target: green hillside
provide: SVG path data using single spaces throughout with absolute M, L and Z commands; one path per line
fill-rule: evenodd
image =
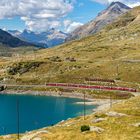
M 136 7 L 124 15 L 112 24 L 111 24 L 106 27 L 99 33 L 95 35 L 84 38 L 80 40 L 69 42 L 57 47 L 48 49 L 40 50 L 34 53 L 33 52 L 25 55 L 20 55 L 19 59 L 13 57 L 5 62 L 2 59 L 1 64 L 4 62 L 2 69 L 3 69 L 4 73 L 1 73 L 1 79 L 5 76 L 9 78 L 8 83 L 12 83 L 16 82 L 20 84 L 43 84 L 47 82 L 64 82 L 79 83 L 83 83 L 85 77 L 91 77 L 112 79 L 116 79 L 118 85 L 134 87 L 139 88 L 138 84 L 140 84 L 140 79 L 138 78 L 140 74 L 140 37 L 139 39 L 140 33 L 140 7 Z M 7 66 L 10 66 L 10 68 L 14 68 L 20 64 L 17 63 L 40 63 L 39 67 L 31 68 L 27 68 L 28 70 L 22 73 L 18 72 L 18 71 L 11 75 L 11 74 L 7 72 Z M 22 69 L 28 67 L 28 64 L 23 67 L 19 68 L 19 71 L 22 71 Z

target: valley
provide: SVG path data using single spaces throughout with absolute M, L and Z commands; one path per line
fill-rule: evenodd
M 129 23 L 127 22 L 128 25 L 123 25 L 118 23 L 124 23 L 127 21 L 121 21 L 123 17 L 119 19 L 116 23 L 109 25 L 100 32 L 95 35 L 84 38 L 80 40 L 72 41 L 54 48 L 45 49 L 36 51 L 37 52 L 32 52 L 26 55 L 20 55 L 18 60 L 16 56 L 9 59 L 11 60 L 6 60 L 6 64 L 4 61 L 3 69 L 6 72 L 1 74 L 1 78 L 6 77 L 10 79 L 8 83 L 12 82 L 31 84 L 44 84 L 48 82 L 77 83 L 83 83 L 85 78 L 97 78 L 112 79 L 120 81 L 127 82 L 140 83 L 138 76 L 140 71 L 139 62 L 140 58 L 139 39 L 139 24 L 137 24 L 137 14 L 139 10 L 139 6 L 130 12 L 133 16 L 134 13 L 135 20 Z M 26 64 L 27 63 L 40 63 L 40 65 L 34 69 L 29 69 L 24 73 L 18 74 L 18 70 L 15 74 L 8 74 L 6 70 L 7 66 L 13 67 L 15 65 L 17 68 L 20 63 Z M 117 23 L 119 24 L 111 30 L 109 29 Z M 128 16 L 126 19 L 128 21 L 129 15 L 125 15 Z
M 108 23 L 108 22 L 96 32 L 89 34 L 84 34 L 84 36 L 74 36 L 74 40 L 70 39 L 64 43 L 55 47 L 43 48 L 39 48 L 27 46 L 25 47 L 21 46 L 14 48 L 8 47 L 3 44 L 0 45 L 0 85 L 6 85 L 6 90 L 1 92 L 1 94 L 21 94 L 22 96 L 30 94 L 33 95 L 44 95 L 61 97 L 70 97 L 83 99 L 89 99 L 99 105 L 99 110 L 94 110 L 92 114 L 86 116 L 82 116 L 65 120 L 53 126 L 20 134 L 21 140 L 44 140 L 48 139 L 69 140 L 73 139 L 76 140 L 89 140 L 93 138 L 99 140 L 136 140 L 140 139 L 139 135 L 140 109 L 139 103 L 140 93 L 140 37 L 140 6 L 131 9 L 123 5 L 123 7 L 126 11 L 118 15 L 117 13 L 117 17 Z M 13 140 L 17 139 L 17 135 L 0 136 L 0 140 Z M 79 131 L 82 125 L 87 125 L 90 127 L 90 131 L 83 132 Z M 109 10 L 117 6 L 117 10 L 118 12 L 118 3 L 111 3 Z M 108 102 L 103 103 L 102 106 L 97 102 L 100 100 L 108 100 Z M 80 29 L 86 27 L 84 26 L 77 28 Z M 84 101 L 84 105 L 89 103 Z M 119 7 L 122 6 L 119 2 Z M 107 12 L 105 11 L 101 13 Z

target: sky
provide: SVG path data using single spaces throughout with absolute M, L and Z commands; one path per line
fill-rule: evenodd
M 131 7 L 134 7 L 140 5 L 140 0 L 0 0 L 0 28 L 6 30 L 18 30 L 23 31 L 21 30 L 27 29 L 33 31 L 41 32 L 49 30 L 51 28 L 55 28 L 59 30 L 61 30 L 65 32 L 70 32 L 74 30 L 76 28 L 94 19 L 97 15 L 100 12 L 108 6 L 111 2 L 115 1 L 119 1 Z

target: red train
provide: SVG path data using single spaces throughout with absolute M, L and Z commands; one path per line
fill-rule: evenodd
M 97 85 L 93 86 L 95 85 L 91 85 L 77 84 L 63 83 L 49 83 L 47 84 L 46 85 L 46 86 L 55 87 L 61 87 L 74 88 L 89 89 L 95 89 L 106 90 L 110 90 L 114 91 L 112 90 L 122 91 L 137 92 L 137 90 L 132 88 L 120 87 L 116 87 L 102 86 Z
M 95 78 L 91 79 L 93 78 L 85 78 L 86 81 L 97 82 L 104 82 L 115 83 L 115 80 L 107 79 L 103 79 Z

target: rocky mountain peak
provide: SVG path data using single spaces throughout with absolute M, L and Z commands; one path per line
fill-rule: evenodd
M 126 9 L 130 9 L 131 8 L 126 5 L 120 2 L 112 2 L 109 6 L 108 8 L 113 7 L 117 7 Z
M 130 9 L 131 9 L 131 8 L 120 2 L 112 2 L 108 8 L 107 7 L 106 11 L 113 12 L 119 12 L 119 13 L 127 11 Z
M 107 8 L 98 14 L 97 19 L 100 15 L 101 16 L 105 14 L 115 14 L 113 13 L 118 14 L 119 14 L 119 15 L 124 13 L 131 9 L 131 8 L 120 2 L 112 2 Z
M 36 46 L 36 45 L 32 43 L 28 43 L 27 41 L 20 40 L 20 39 L 14 36 L 13 36 L 8 32 L 1 29 L 0 30 L 0 43 L 6 45 L 10 47 L 14 47 L 12 48 L 16 47 L 25 46 Z M 14 30 L 13 33 L 18 34 L 20 33 L 16 30 Z
M 51 47 L 64 43 L 65 40 L 68 36 L 68 34 L 64 33 L 61 31 L 56 30 L 55 28 L 52 28 L 43 32 L 36 32 L 25 29 L 24 31 L 18 34 L 17 34 L 13 31 L 9 31 L 9 33 L 16 37 L 20 38 L 22 40 L 29 42 L 34 43 L 38 45 L 39 44 L 40 46 L 40 44 L 46 47 Z
M 81 26 L 74 30 L 66 40 L 68 41 L 70 40 L 77 39 L 88 36 L 89 35 L 94 34 L 98 32 L 102 29 L 108 24 L 112 23 L 115 20 L 120 16 L 126 12 L 131 9 L 131 8 L 120 2 L 112 2 L 108 7 L 97 15 L 97 17 L 86 24 L 82 26 Z

